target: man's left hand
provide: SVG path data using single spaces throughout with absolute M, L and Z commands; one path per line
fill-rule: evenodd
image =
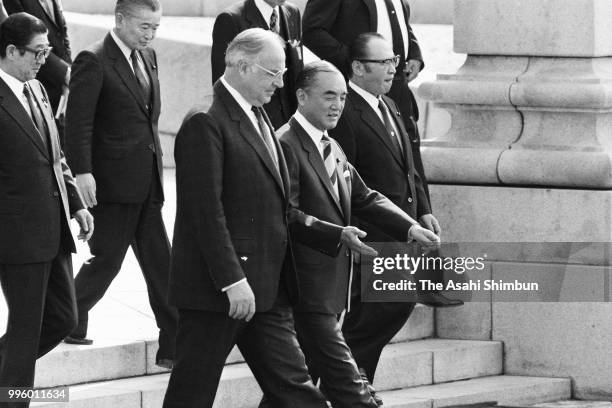
M 422 216 L 419 219 L 420 224 L 427 229 L 433 232 L 437 235 L 440 236 L 441 232 L 441 229 L 439 224 L 436 218 L 431 214 L 426 214 Z
M 94 219 L 90 212 L 86 209 L 82 209 L 75 212 L 74 217 L 78 223 L 80 227 L 80 231 L 77 238 L 84 242 L 88 241 L 91 237 L 93 233 L 94 229 Z
M 411 59 L 407 61 L 406 67 L 407 81 L 410 82 L 416 78 L 419 74 L 421 69 L 422 63 L 421 61 L 415 59 Z

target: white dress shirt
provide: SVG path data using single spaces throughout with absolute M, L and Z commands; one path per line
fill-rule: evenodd
M 30 117 L 32 116 L 29 104 L 23 92 L 24 86 L 25 83 L 9 74 L 4 71 L 5 70 L 0 69 L 0 77 L 12 91 L 20 102 Z
M 279 7 L 277 6 L 272 7 L 267 3 L 263 0 L 254 0 L 255 4 L 258 9 L 266 22 L 267 25 L 269 26 L 270 19 L 274 9 L 276 11 L 277 19 L 276 24 L 275 31 L 280 34 L 280 20 Z M 273 27 L 269 27 L 270 29 Z
M 366 102 L 367 102 L 378 116 L 381 121 L 384 125 L 384 121 L 382 113 L 379 108 L 379 104 L 380 100 L 379 97 L 374 95 L 360 87 L 353 82 L 349 80 L 349 87 L 353 89 L 357 94 L 364 98 Z
M 322 141 L 323 135 L 328 136 L 327 131 L 325 130 L 321 130 L 316 127 L 309 122 L 298 110 L 294 114 L 293 116 L 306 132 L 313 142 L 318 149 L 322 159 L 324 162 L 324 157 Z M 333 187 L 335 191 L 337 197 L 339 197 L 338 185 L 336 183 Z
M 385 37 L 389 42 L 393 43 L 391 24 L 385 2 L 385 0 L 375 0 L 377 15 L 377 27 L 376 31 Z M 391 0 L 394 6 L 398 19 L 404 46 L 405 55 L 406 61 L 408 58 L 409 41 L 408 33 L 403 6 L 401 0 Z
M 132 49 L 120 39 L 113 29 L 109 32 L 112 38 L 120 49 L 133 73 L 134 73 L 134 69 L 132 64 L 131 57 Z M 141 72 L 145 73 L 145 80 L 149 80 L 144 64 L 141 57 L 140 53 L 136 53 L 138 63 L 141 70 Z

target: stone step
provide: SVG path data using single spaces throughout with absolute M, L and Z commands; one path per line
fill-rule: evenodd
M 436 383 L 446 382 L 501 374 L 503 369 L 503 346 L 501 342 L 485 341 L 432 339 L 390 344 L 383 350 L 374 381 L 374 385 L 377 389 L 384 390 L 396 389 Z
M 167 371 L 155 366 L 155 355 L 158 346 L 156 340 L 128 341 L 112 341 L 96 340 L 93 346 L 80 346 L 61 344 L 56 348 L 37 362 L 35 386 L 40 387 L 50 387 L 116 379 L 161 373 Z M 396 343 L 429 337 L 433 335 L 434 328 L 433 317 L 433 309 L 418 305 L 407 323 L 392 341 Z M 236 346 L 228 356 L 227 364 L 242 363 L 244 360 Z
M 569 398 L 571 394 L 571 379 L 561 378 L 533 377 L 500 375 L 438 384 L 383 392 L 380 394 L 386 408 L 436 408 L 490 401 L 497 401 L 499 405 L 522 406 Z
M 528 405 L 544 402 L 570 398 L 570 379 L 564 379 L 533 377 L 492 376 L 482 378 L 390 391 L 380 392 L 387 408 L 434 408 L 488 401 L 497 401 L 501 404 L 510 405 Z M 161 406 L 167 385 L 169 374 L 161 374 L 134 378 L 80 385 L 70 387 L 70 401 L 66 403 L 32 403 L 31 407 L 58 408 L 153 408 Z M 214 408 L 256 408 L 262 394 L 248 367 L 242 363 L 228 366 L 224 369 Z

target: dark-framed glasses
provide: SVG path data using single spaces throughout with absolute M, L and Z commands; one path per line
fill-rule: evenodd
M 271 76 L 273 80 L 275 80 L 282 77 L 287 70 L 287 68 L 284 68 L 280 70 L 275 72 L 268 69 L 264 67 L 257 63 L 253 63 L 254 65 Z
M 381 59 L 357 59 L 357 61 L 369 63 L 375 63 L 383 65 L 390 67 L 391 66 L 396 67 L 398 66 L 400 61 L 400 57 L 399 55 L 395 55 L 395 56 L 391 58 Z
M 50 54 L 53 48 L 54 47 L 50 47 L 42 49 L 34 49 L 24 46 L 22 47 L 17 47 L 19 48 L 33 53 L 35 57 L 36 60 L 39 60 L 43 58 L 47 58 Z

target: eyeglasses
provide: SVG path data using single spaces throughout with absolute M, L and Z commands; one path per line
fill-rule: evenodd
M 400 61 L 400 56 L 398 55 L 393 56 L 395 57 L 384 59 L 358 59 L 356 60 L 362 62 L 377 63 L 389 67 L 391 66 L 396 67 L 398 66 Z
M 43 58 L 47 58 L 50 54 L 53 48 L 54 47 L 50 47 L 42 49 L 33 49 L 28 47 L 22 46 L 24 47 L 17 47 L 19 48 L 33 53 L 35 57 L 36 60 L 39 60 Z
M 287 70 L 287 68 L 284 68 L 280 70 L 275 72 L 265 68 L 257 63 L 253 63 L 254 65 L 271 76 L 273 80 L 275 80 L 283 76 L 284 74 Z

